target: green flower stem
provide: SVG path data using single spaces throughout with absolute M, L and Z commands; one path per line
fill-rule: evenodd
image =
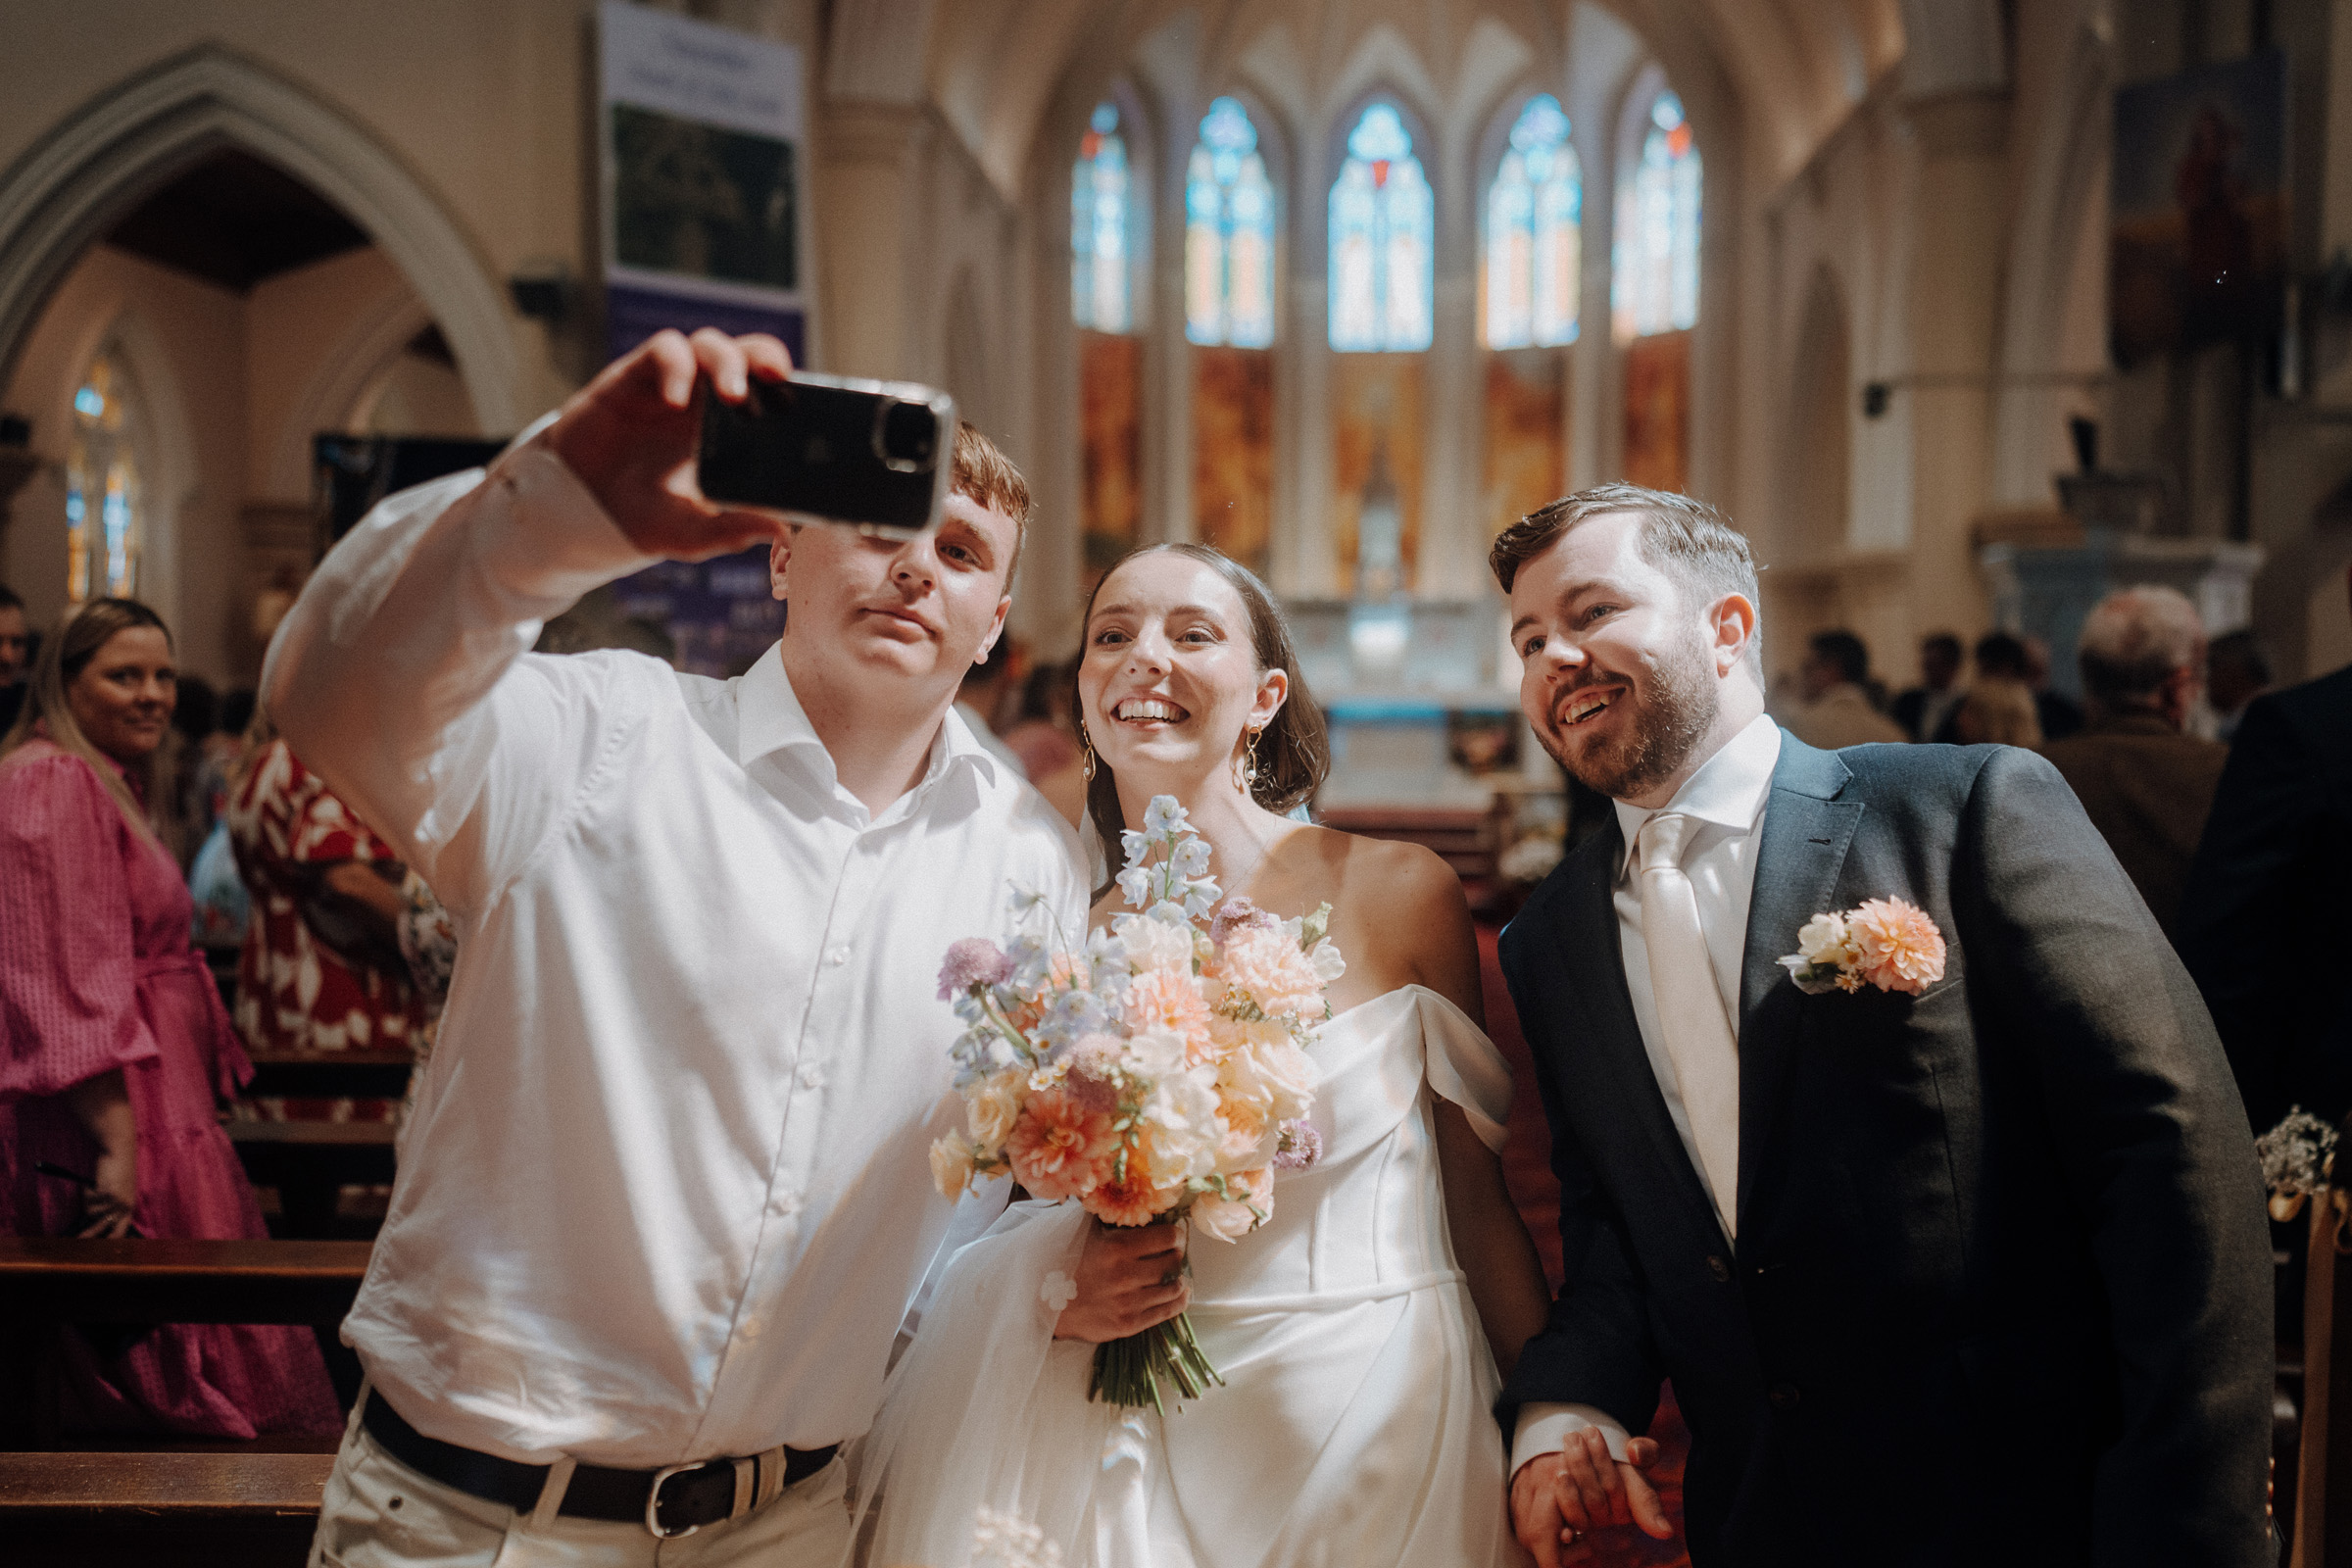
M 1225 1382 L 1200 1348 L 1187 1313 L 1181 1314 L 1138 1334 L 1099 1345 L 1094 1359 L 1089 1398 L 1123 1407 L 1150 1406 L 1165 1415 L 1161 1382 L 1172 1384 L 1181 1398 L 1200 1398 L 1211 1385 L 1221 1387 Z

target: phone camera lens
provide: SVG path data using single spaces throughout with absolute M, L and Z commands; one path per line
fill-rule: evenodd
M 928 469 L 935 462 L 937 422 L 930 409 L 919 404 L 900 403 L 890 407 L 884 418 L 883 441 L 885 456 L 894 466 L 908 469 Z

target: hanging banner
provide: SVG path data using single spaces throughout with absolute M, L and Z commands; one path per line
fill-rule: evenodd
M 608 352 L 615 359 L 663 327 L 773 332 L 805 364 L 809 310 L 805 93 L 802 51 L 789 45 L 615 0 L 602 4 L 600 129 Z
M 609 0 L 602 4 L 600 130 L 607 351 L 616 359 L 664 327 L 772 333 L 806 366 L 809 313 L 808 171 L 803 57 L 797 48 L 662 11 Z M 672 662 L 690 672 L 723 677 L 738 674 L 781 633 L 785 606 L 770 597 L 765 548 L 696 564 L 665 563 L 612 585 L 619 612 L 662 626 L 675 648 Z

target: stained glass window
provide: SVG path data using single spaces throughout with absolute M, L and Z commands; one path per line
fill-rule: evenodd
M 141 482 L 133 445 L 135 430 L 128 380 L 115 357 L 107 353 L 95 362 L 73 399 L 74 422 L 67 465 L 68 592 L 71 603 L 79 604 L 94 596 L 135 594 L 141 551 Z
M 1634 337 L 1691 328 L 1697 317 L 1702 178 L 1701 161 L 1678 96 L 1662 91 L 1653 103 L 1638 165 L 1621 186 L 1612 283 L 1614 323 L 1619 336 Z
M 1187 336 L 1195 343 L 1263 349 L 1271 344 L 1274 327 L 1274 195 L 1254 127 L 1244 106 L 1232 97 L 1213 99 L 1188 163 L 1186 262 Z
M 1429 348 L 1432 339 L 1434 199 L 1406 127 L 1395 106 L 1377 101 L 1366 109 L 1348 138 L 1348 155 L 1329 198 L 1329 334 L 1332 348 L 1342 351 L 1415 351 Z
M 1581 254 L 1582 181 L 1580 160 L 1569 142 L 1570 122 L 1555 97 L 1545 93 L 1530 100 L 1517 118 L 1488 196 L 1485 218 L 1484 337 L 1491 348 L 1565 345 L 1577 339 Z
M 1112 334 L 1131 330 L 1129 228 L 1131 175 L 1116 104 L 1105 101 L 1095 108 L 1072 173 L 1072 317 L 1078 325 Z

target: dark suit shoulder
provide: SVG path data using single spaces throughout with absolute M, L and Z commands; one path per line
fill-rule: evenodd
M 2289 729 L 2302 744 L 2318 755 L 2341 761 L 2352 757 L 2352 664 L 2343 668 L 2288 688 L 2257 697 L 2248 707 L 2238 734 L 2242 737 L 2249 727 L 2258 733 L 2275 724 Z
M 1878 743 L 1841 749 L 1835 755 L 1852 776 L 1846 789 L 1874 806 L 1909 798 L 1964 800 L 1986 767 L 2005 754 L 2038 762 L 2039 759 L 2018 748 L 1984 745 L 1963 747 L 1943 744 Z
M 1605 860 L 1620 842 L 1619 835 L 1611 829 L 1592 833 L 1569 853 L 1534 890 L 1498 937 L 1498 958 L 1507 966 L 1513 962 L 1533 933 L 1542 929 L 1556 929 L 1571 916 L 1569 907 L 1577 888 L 1589 885 L 1587 880 L 1597 869 L 1605 882 L 1611 874 Z

